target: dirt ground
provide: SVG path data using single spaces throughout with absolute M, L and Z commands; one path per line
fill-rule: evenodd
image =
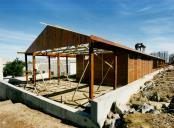
M 168 106 L 171 101 L 171 100 L 174 95 L 174 68 L 172 68 L 172 69 L 160 72 L 155 76 L 154 77 L 152 81 L 149 81 L 145 83 L 145 88 L 142 88 L 140 92 L 132 96 L 132 97 L 130 101 L 130 105 L 133 109 L 137 110 L 131 114 L 127 114 L 123 116 L 123 121 L 125 122 L 124 127 L 133 128 L 174 128 L 174 113 L 172 113 L 167 111 Z M 154 113 L 156 114 L 150 112 L 144 113 L 136 111 L 138 110 L 137 108 L 143 104 L 149 105 L 153 107 L 155 112 L 157 111 L 159 113 Z
M 131 114 L 125 115 L 125 127 L 130 128 L 174 128 L 174 115 L 170 114 L 164 113 L 157 115 L 148 113 L 146 114 L 136 113 L 138 114 Z
M 20 103 L 16 103 L 14 104 L 10 101 L 0 101 L 0 128 L 76 128 L 70 124 L 68 126 L 68 122 L 64 122 L 61 120 L 50 116 L 39 111 L 31 109 L 24 105 Z

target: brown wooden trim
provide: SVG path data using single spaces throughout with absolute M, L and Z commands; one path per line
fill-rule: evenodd
M 68 68 L 68 56 L 66 56 L 66 74 L 68 75 L 69 70 L 68 72 L 69 69 Z
M 61 57 L 68 57 L 66 56 L 74 58 L 77 56 L 75 54 L 71 54 L 59 53 L 54 53 L 40 52 L 37 52 L 33 53 L 33 55 L 38 56 L 45 56 L 56 57 L 60 56 Z
M 114 78 L 114 82 L 113 89 L 116 89 L 117 85 L 117 73 L 118 75 L 117 70 L 118 72 L 117 65 L 117 57 L 115 53 L 114 56 L 115 54 L 114 59 L 114 73 L 115 77 Z
M 36 85 L 36 60 L 35 56 L 32 56 L 33 66 L 33 84 Z
M 48 78 L 50 81 L 51 77 L 51 63 L 50 56 L 48 56 Z
M 58 84 L 60 84 L 60 56 L 58 56 L 57 59 L 57 74 L 58 80 Z
M 28 84 L 28 63 L 27 54 L 25 54 L 25 65 L 26 73 L 25 71 L 26 77 L 26 81 Z
M 89 98 L 92 99 L 94 98 L 94 51 L 92 46 L 90 46 L 89 49 L 89 56 L 90 70 L 90 78 L 89 83 L 90 81 L 89 88 Z

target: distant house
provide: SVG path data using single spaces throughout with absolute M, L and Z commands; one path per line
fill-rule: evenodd
M 169 62 L 170 64 L 174 64 L 174 54 L 171 54 L 169 57 Z
M 165 60 L 166 64 L 168 62 L 169 58 L 168 51 L 161 51 L 157 52 L 155 52 L 151 53 L 151 55 L 158 57 Z

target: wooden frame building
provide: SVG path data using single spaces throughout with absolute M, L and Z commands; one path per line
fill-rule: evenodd
M 48 56 L 48 61 L 49 77 L 50 79 L 50 57 L 57 57 L 58 75 L 58 82 L 60 82 L 60 57 L 66 57 L 67 63 L 69 57 L 76 57 L 77 63 L 77 79 L 81 82 L 82 80 L 89 81 L 89 98 L 92 99 L 94 98 L 94 84 L 100 84 L 98 85 L 107 84 L 112 85 L 114 89 L 119 86 L 124 85 L 138 79 L 144 75 L 154 71 L 163 66 L 165 62 L 164 60 L 135 50 L 117 43 L 109 41 L 93 35 L 89 36 L 66 29 L 50 25 L 47 25 L 46 27 L 36 39 L 26 51 L 25 53 L 26 71 L 26 81 L 28 81 L 28 71 L 27 56 L 32 56 L 33 68 L 33 82 L 36 83 L 36 65 L 35 67 L 36 60 L 36 56 Z

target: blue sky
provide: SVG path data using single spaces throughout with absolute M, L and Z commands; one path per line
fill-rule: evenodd
M 6 58 L 13 59 L 20 56 L 15 53 L 18 51 L 25 51 L 33 41 L 44 28 L 45 27 L 39 23 L 41 22 L 45 22 L 50 24 L 62 26 L 88 35 L 95 35 L 100 36 L 112 41 L 119 42 L 130 47 L 134 48 L 134 44 L 137 42 L 142 42 L 146 44 L 147 48 L 147 52 L 162 50 L 166 50 L 173 54 L 174 50 L 174 0 L 1 0 L 0 5 L 0 57 Z

